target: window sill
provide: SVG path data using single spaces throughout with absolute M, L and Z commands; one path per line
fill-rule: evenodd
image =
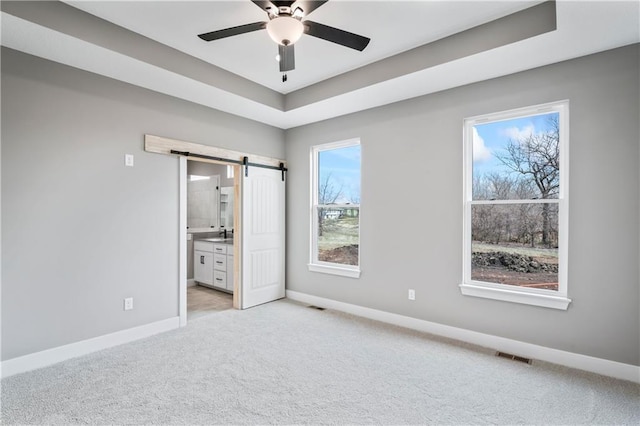
M 309 271 L 329 274 L 343 276 L 353 278 L 360 278 L 360 270 L 331 265 L 312 264 L 308 264 Z
M 511 302 L 531 305 L 562 310 L 567 310 L 571 300 L 562 296 L 556 296 L 544 294 L 528 293 L 499 288 L 494 288 L 471 284 L 461 284 L 460 288 L 463 295 Z

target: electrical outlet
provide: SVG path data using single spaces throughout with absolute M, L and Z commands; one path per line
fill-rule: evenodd
M 411 300 L 415 300 L 415 290 L 413 289 L 409 289 L 408 292 L 408 299 Z
M 134 156 L 131 154 L 125 154 L 125 166 L 133 167 L 134 165 Z
M 132 310 L 133 308 L 133 298 L 125 298 L 124 301 L 124 310 Z

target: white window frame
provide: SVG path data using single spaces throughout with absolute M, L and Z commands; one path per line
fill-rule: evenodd
M 308 265 L 308 271 L 324 273 L 354 278 L 359 278 L 361 272 L 360 268 L 361 250 L 360 238 L 361 232 L 361 226 L 359 230 L 358 265 L 346 265 L 322 261 L 318 260 L 318 217 L 317 210 L 322 207 L 351 208 L 357 207 L 359 210 L 358 216 L 361 217 L 361 209 L 360 204 L 342 204 L 320 205 L 318 203 L 319 172 L 318 161 L 320 152 L 355 146 L 361 146 L 359 137 L 358 138 L 312 146 L 311 151 L 311 178 L 310 235 L 310 261 Z
M 568 227 L 569 125 L 569 100 L 555 102 L 472 117 L 465 119 L 463 132 L 464 144 L 464 163 L 463 172 L 464 192 L 463 281 L 460 288 L 463 295 L 485 298 L 544 307 L 565 310 L 571 301 L 568 297 L 567 265 L 568 261 Z M 529 203 L 558 203 L 559 246 L 558 251 L 559 260 L 558 271 L 558 290 L 530 288 L 471 280 L 471 205 L 490 204 L 501 204 Z M 559 145 L 560 164 L 559 193 L 557 199 L 532 200 L 472 200 L 473 158 L 473 129 L 475 125 L 549 113 L 554 111 L 559 113 L 560 136 Z

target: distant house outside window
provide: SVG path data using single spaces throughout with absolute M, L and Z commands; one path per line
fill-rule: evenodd
M 464 121 L 464 254 L 462 294 L 567 310 L 570 301 L 567 297 L 568 169 L 568 101 L 563 101 L 469 118 Z
M 325 144 L 312 147 L 311 156 L 311 242 L 309 270 L 316 272 L 321 272 L 352 277 L 360 277 L 360 213 L 361 151 L 359 138 L 345 141 Z

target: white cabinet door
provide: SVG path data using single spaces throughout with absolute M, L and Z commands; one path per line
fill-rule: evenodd
M 205 284 L 214 285 L 213 275 L 213 271 L 214 253 L 197 250 L 194 253 L 194 280 L 201 283 Z
M 225 254 L 219 254 L 215 253 L 214 256 L 214 269 L 217 270 L 226 272 L 227 270 L 227 255 Z
M 217 270 L 213 270 L 213 276 L 214 278 L 213 283 L 214 287 L 224 289 L 226 290 L 227 285 L 227 281 L 226 272 Z
M 228 245 L 226 244 L 213 244 L 212 248 L 213 252 L 217 254 L 221 254 L 226 255 L 228 250 Z
M 241 308 L 244 309 L 285 297 L 285 183 L 282 178 L 282 171 L 249 166 L 248 176 L 242 175 L 242 260 Z

